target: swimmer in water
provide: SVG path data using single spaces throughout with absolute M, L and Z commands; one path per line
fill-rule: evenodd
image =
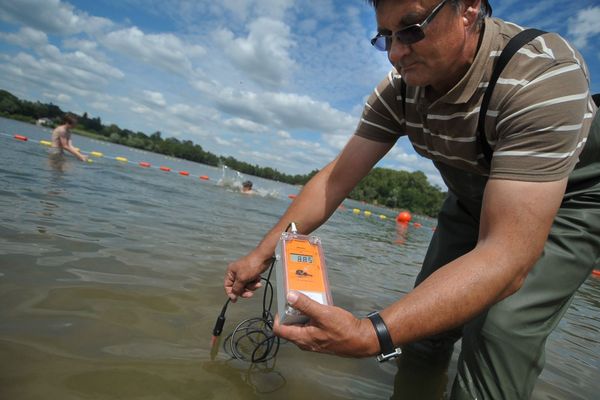
M 82 154 L 78 149 L 74 147 L 71 138 L 71 134 L 70 130 L 76 125 L 77 121 L 76 116 L 67 113 L 63 118 L 63 124 L 55 128 L 52 133 L 52 147 L 57 152 L 61 153 L 65 150 L 71 153 L 81 161 L 87 161 L 88 157 Z
M 253 193 L 252 186 L 253 188 L 253 184 L 250 180 L 243 182 L 242 185 L 241 193 L 247 194 L 251 194 Z

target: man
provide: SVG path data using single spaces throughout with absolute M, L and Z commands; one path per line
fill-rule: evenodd
M 600 252 L 600 129 L 587 137 L 596 108 L 590 99 L 588 71 L 580 55 L 560 36 L 547 33 L 525 45 L 505 68 L 495 88 L 485 118 L 485 138 L 494 152 L 488 163 L 479 144 L 477 124 L 482 98 L 497 59 L 505 44 L 523 28 L 487 16 L 491 10 L 486 0 L 373 0 L 379 32 L 371 43 L 386 52 L 394 69 L 377 87 L 367 102 L 356 132 L 339 155 L 308 183 L 277 224 L 250 253 L 229 265 L 223 286 L 231 299 L 248 298 L 260 284 L 258 278 L 273 254 L 278 237 L 292 220 L 302 233 L 309 233 L 325 222 L 351 190 L 392 147 L 399 136 L 406 134 L 418 153 L 434 161 L 450 191 L 438 218 L 438 224 L 414 290 L 374 316 L 359 319 L 343 309 L 320 305 L 300 293 L 290 293 L 288 302 L 312 319 L 306 326 L 274 326 L 275 333 L 307 350 L 364 358 L 382 353 L 387 336 L 406 353 L 434 354 L 451 352 L 455 340 L 462 336 L 462 350 L 452 391 L 452 399 L 528 399 L 543 367 L 545 340 L 558 323 L 578 287 L 588 277 Z M 401 78 L 406 84 L 406 96 L 401 96 Z
M 81 161 L 87 161 L 88 157 L 82 154 L 78 149 L 74 147 L 71 138 L 71 134 L 70 130 L 76 125 L 77 121 L 76 117 L 70 114 L 66 114 L 63 118 L 63 124 L 55 128 L 52 133 L 52 148 L 54 148 L 61 153 L 65 150 L 71 153 Z

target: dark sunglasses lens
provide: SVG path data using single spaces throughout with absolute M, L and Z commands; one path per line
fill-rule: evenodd
M 373 39 L 372 38 L 371 44 L 377 49 L 381 51 L 387 51 L 388 49 L 388 44 L 390 40 L 389 36 L 378 36 Z
M 397 32 L 396 35 L 399 41 L 404 44 L 412 44 L 424 39 L 425 35 L 424 31 L 420 27 L 416 26 L 411 26 Z

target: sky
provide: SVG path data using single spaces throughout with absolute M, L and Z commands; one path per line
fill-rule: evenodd
M 153 133 L 160 130 L 162 136 L 190 140 L 217 155 L 232 156 L 239 160 L 291 174 L 305 174 L 322 167 L 336 156 L 355 130 L 365 101 L 373 89 L 391 68 L 385 53 L 373 49 L 369 41 L 376 31 L 374 12 L 363 0 L 0 0 L 0 87 L 22 99 L 56 104 L 64 110 L 100 118 L 105 125 L 113 123 L 136 132 Z M 600 0 L 491 0 L 495 16 L 521 25 L 560 33 L 582 53 L 591 72 L 592 92 L 600 92 Z M 406 138 L 402 138 L 378 166 L 401 170 L 423 171 L 433 184 L 445 187 L 431 162 L 418 156 Z

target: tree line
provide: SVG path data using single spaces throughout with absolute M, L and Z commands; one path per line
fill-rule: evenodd
M 314 170 L 304 175 L 289 175 L 268 167 L 262 167 L 238 160 L 230 156 L 226 157 L 215 155 L 189 140 L 181 140 L 171 137 L 163 138 L 161 132 L 157 131 L 149 135 L 121 128 L 115 124 L 103 125 L 100 117 L 91 117 L 85 112 L 82 116 L 72 113 L 78 117 L 77 133 L 119 144 L 165 155 L 214 166 L 225 165 L 242 173 L 295 185 L 303 185 L 319 171 Z M 399 171 L 383 168 L 374 168 L 348 196 L 352 199 L 398 209 L 408 209 L 414 212 L 431 216 L 435 216 L 439 210 L 445 194 L 439 187 L 431 185 L 424 174 L 419 171 L 415 172 Z M 21 100 L 6 90 L 0 90 L 0 116 L 33 123 L 42 118 L 50 119 L 52 127 L 58 125 L 65 113 L 57 105 Z

